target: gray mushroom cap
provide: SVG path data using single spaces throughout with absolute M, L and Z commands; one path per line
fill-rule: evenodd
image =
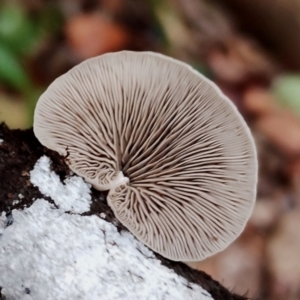
M 252 211 L 256 199 L 257 160 L 254 142 L 248 127 L 235 107 L 216 85 L 184 63 L 157 53 L 123 51 L 88 59 L 54 81 L 40 98 L 37 104 L 34 117 L 34 133 L 43 145 L 64 155 L 68 155 L 67 162 L 72 170 L 99 190 L 109 190 L 107 200 L 117 219 L 124 225 L 140 240 L 156 252 L 172 260 L 187 261 L 201 260 L 222 250 L 240 235 Z

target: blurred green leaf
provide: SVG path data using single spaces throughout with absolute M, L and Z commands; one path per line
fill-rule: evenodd
M 38 37 L 38 29 L 21 7 L 13 5 L 6 5 L 1 7 L 0 12 L 0 42 L 2 43 L 13 52 L 18 54 L 22 54 L 27 53 L 36 45 Z
M 0 44 L 0 80 L 19 91 L 23 94 L 24 99 L 26 103 L 26 126 L 32 126 L 33 120 L 33 114 L 34 110 L 37 100 L 43 91 L 43 88 L 38 88 L 33 86 L 25 71 L 17 59 L 10 51 L 6 49 Z
M 272 90 L 272 91 L 279 103 L 283 106 L 291 109 L 300 116 L 300 74 L 287 74 L 281 76 L 276 79 L 273 85 Z
M 0 81 L 3 81 L 10 85 L 10 86 L 22 91 L 26 90 L 30 85 L 30 83 L 27 77 L 26 73 L 21 65 L 15 56 L 7 49 L 0 42 Z
M 8 39 L 13 38 L 17 34 L 18 34 L 19 29 L 22 28 L 23 23 L 24 19 L 24 16 L 21 9 L 16 6 L 6 5 L 7 6 L 1 7 L 0 14 L 0 33 L 3 37 Z

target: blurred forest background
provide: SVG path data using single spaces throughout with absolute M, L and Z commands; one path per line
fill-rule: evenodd
M 260 168 L 257 203 L 250 221 L 242 236 L 225 251 L 207 260 L 191 265 L 207 272 L 226 286 L 241 294 L 247 293 L 255 299 L 268 300 L 300 300 L 300 0 L 134 0 L 1 0 L 0 7 L 0 122 L 4 121 L 12 128 L 26 128 L 32 126 L 32 114 L 38 97 L 54 79 L 85 59 L 108 52 L 126 49 L 139 51 L 148 50 L 164 53 L 186 62 L 211 79 L 231 98 L 245 118 L 251 128 L 258 148 Z

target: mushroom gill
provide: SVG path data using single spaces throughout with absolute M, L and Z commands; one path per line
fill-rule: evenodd
M 257 162 L 255 146 L 249 129 L 239 113 L 227 97 L 223 95 L 217 86 L 187 65 L 174 59 L 156 53 L 123 51 L 104 55 L 85 61 L 54 81 L 38 101 L 34 118 L 34 133 L 43 145 L 64 155 L 68 154 L 68 164 L 75 173 L 83 177 L 97 189 L 109 191 L 107 200 L 117 219 L 139 239 L 153 250 L 172 260 L 190 261 L 201 260 L 224 249 L 241 233 L 252 211 L 256 196 Z

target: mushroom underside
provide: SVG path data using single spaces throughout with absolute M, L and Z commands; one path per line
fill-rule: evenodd
M 251 213 L 255 201 L 257 174 L 257 160 L 253 139 L 246 124 L 236 109 L 214 84 L 185 64 L 161 55 L 147 52 L 137 53 L 127 51 L 105 55 L 87 60 L 53 82 L 39 100 L 35 111 L 34 132 L 43 145 L 68 157 L 67 161 L 71 169 L 98 189 L 109 191 L 107 200 L 119 221 L 124 225 L 140 240 L 153 250 L 170 259 L 186 261 L 200 260 L 222 250 L 241 233 Z

